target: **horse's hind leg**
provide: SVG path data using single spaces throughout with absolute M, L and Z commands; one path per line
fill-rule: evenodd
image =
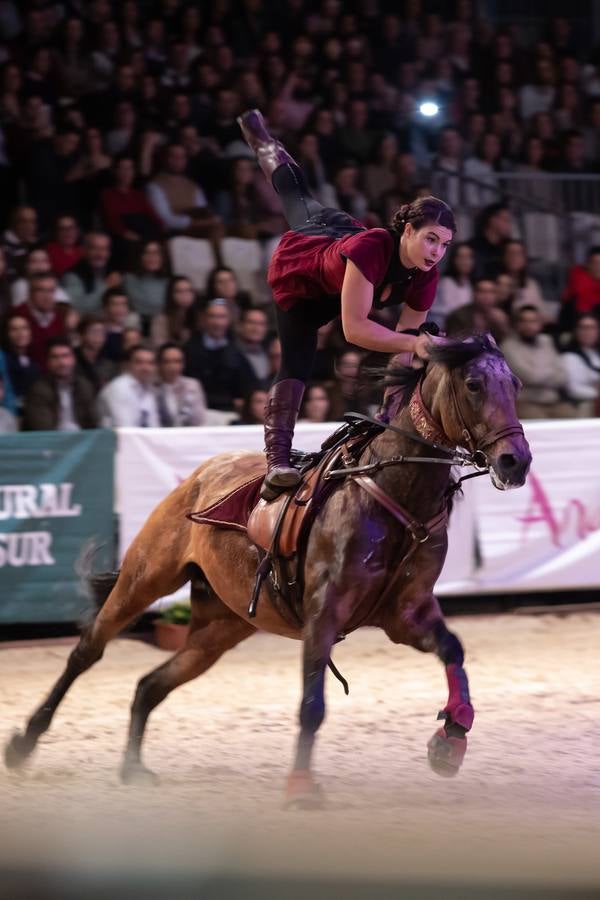
M 136 618 L 155 600 L 174 591 L 185 583 L 189 577 L 185 570 L 169 572 L 166 565 L 158 577 L 150 571 L 150 566 L 140 564 L 135 555 L 126 559 L 115 585 L 94 621 L 85 629 L 78 643 L 69 656 L 65 669 L 46 698 L 29 719 L 23 733 L 15 733 L 5 747 L 4 757 L 7 768 L 16 768 L 23 764 L 34 750 L 41 735 L 47 730 L 60 703 L 75 680 L 102 657 L 106 644 Z
M 435 652 L 443 663 L 445 667 L 449 693 L 447 704 L 437 717 L 444 720 L 444 725 L 435 732 L 428 744 L 428 758 L 431 768 L 438 774 L 448 777 L 455 775 L 461 766 L 467 747 L 466 733 L 471 729 L 474 718 L 474 711 L 471 703 L 467 676 L 464 666 L 464 650 L 458 637 L 448 629 L 435 596 L 429 595 L 402 608 L 383 628 L 392 641 L 407 644 L 426 652 Z
M 255 628 L 251 626 L 232 612 L 209 590 L 194 586 L 192 590 L 192 619 L 186 645 L 166 662 L 142 678 L 138 684 L 132 707 L 127 746 L 121 770 L 121 778 L 125 783 L 155 781 L 155 775 L 141 763 L 141 747 L 148 718 L 153 709 L 160 703 L 177 687 L 197 677 L 210 667 L 227 651 L 255 632 Z

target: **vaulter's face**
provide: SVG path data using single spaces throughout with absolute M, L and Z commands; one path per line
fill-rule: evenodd
M 453 234 L 451 230 L 442 226 L 434 224 L 427 224 L 416 231 L 411 224 L 407 223 L 403 236 L 408 257 L 412 265 L 423 271 L 429 271 L 442 260 L 452 240 Z

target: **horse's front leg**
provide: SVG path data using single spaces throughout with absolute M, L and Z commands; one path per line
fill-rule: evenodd
M 303 694 L 300 709 L 300 731 L 294 764 L 287 782 L 285 804 L 287 808 L 313 809 L 322 807 L 322 797 L 319 787 L 312 777 L 311 762 L 316 733 L 324 720 L 325 714 L 324 686 L 326 669 L 336 636 L 335 622 L 327 603 L 328 588 L 324 585 L 311 600 L 310 608 L 319 610 L 312 615 L 308 615 L 303 638 Z
M 444 725 L 436 731 L 428 743 L 428 757 L 431 768 L 439 775 L 450 777 L 457 773 L 463 761 L 467 747 L 466 733 L 471 729 L 474 718 L 474 710 L 471 704 L 467 674 L 464 668 L 464 653 L 462 645 L 457 636 L 447 628 L 437 600 L 432 593 L 407 602 L 405 598 L 385 623 L 383 628 L 392 641 L 411 645 L 424 652 L 435 652 L 444 664 L 448 686 L 448 701 L 438 715 L 438 719 L 444 719 Z

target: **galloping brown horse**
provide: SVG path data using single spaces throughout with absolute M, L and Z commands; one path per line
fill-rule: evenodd
M 290 626 L 273 606 L 265 589 L 254 620 L 247 613 L 259 555 L 244 532 L 190 524 L 184 514 L 204 509 L 264 469 L 264 459 L 260 453 L 241 452 L 216 456 L 202 465 L 155 509 L 127 552 L 119 574 L 106 581 L 106 602 L 71 654 L 62 676 L 28 722 L 24 733 L 15 734 L 4 750 L 7 766 L 18 767 L 30 755 L 72 682 L 101 657 L 106 644 L 154 601 L 191 581 L 192 621 L 185 647 L 139 682 L 132 708 L 129 736 L 121 773 L 124 781 L 154 778 L 141 762 L 141 746 L 148 715 L 173 689 L 203 673 L 226 652 L 259 629 L 304 641 L 304 674 L 297 756 L 288 783 L 288 799 L 300 805 L 318 805 L 318 791 L 309 771 L 314 739 L 324 717 L 324 678 L 331 651 L 338 636 L 367 625 L 381 627 L 392 641 L 437 654 L 445 666 L 449 688 L 449 702 L 440 716 L 446 720 L 428 744 L 431 766 L 441 774 L 453 774 L 460 766 L 473 716 L 460 641 L 447 627 L 433 591 L 447 552 L 446 511 L 452 481 L 449 465 L 426 462 L 424 458 L 452 457 L 452 449 L 462 445 L 486 461 L 493 483 L 500 490 L 523 485 L 532 458 L 514 409 L 518 383 L 495 345 L 486 337 L 454 342 L 434 350 L 426 370 L 420 374 L 410 369 L 389 372 L 387 382 L 404 388 L 404 399 L 391 424 L 405 433 L 386 428 L 364 450 L 359 464 L 370 465 L 404 454 L 423 460 L 374 469 L 369 492 L 358 478 L 340 481 L 315 520 L 306 547 L 303 571 L 303 629 Z M 432 524 L 430 539 L 419 542 L 411 532 L 410 521 Z M 418 435 L 438 446 L 418 442 Z M 405 522 L 393 510 L 405 512 Z

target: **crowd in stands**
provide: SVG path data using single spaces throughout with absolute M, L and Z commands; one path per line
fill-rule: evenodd
M 268 294 L 240 288 L 236 265 L 224 265 L 223 239 L 236 238 L 259 245 L 265 259 L 286 226 L 279 201 L 241 138 L 235 116 L 251 106 L 264 110 L 271 131 L 289 147 L 306 173 L 312 192 L 323 204 L 344 209 L 369 226 L 385 225 L 399 204 L 431 192 L 476 216 L 474 233 L 459 233 L 445 264 L 431 318 L 450 335 L 490 330 L 524 385 L 518 404 L 522 417 L 588 416 L 599 413 L 600 248 L 590 243 L 585 260 L 567 267 L 565 282 L 554 294 L 532 274 L 528 250 L 511 205 L 503 199 L 498 175 L 504 171 L 594 174 L 600 162 L 600 55 L 565 17 L 551 19 L 533 41 L 517 25 L 503 29 L 480 17 L 475 2 L 296 0 L 218 0 L 204 4 L 172 0 L 3 0 L 0 11 L 0 431 L 128 426 L 166 427 L 262 421 L 265 396 L 279 365 L 279 348 Z M 372 407 L 356 390 L 364 356 L 347 342 L 334 322 L 321 330 L 313 383 L 305 396 L 301 420 L 334 422 L 348 410 Z M 174 263 L 173 238 L 188 238 L 211 248 L 216 264 L 201 283 Z M 438 101 L 441 114 L 428 121 L 417 110 L 425 98 Z M 534 181 L 531 188 L 551 204 L 554 182 Z

